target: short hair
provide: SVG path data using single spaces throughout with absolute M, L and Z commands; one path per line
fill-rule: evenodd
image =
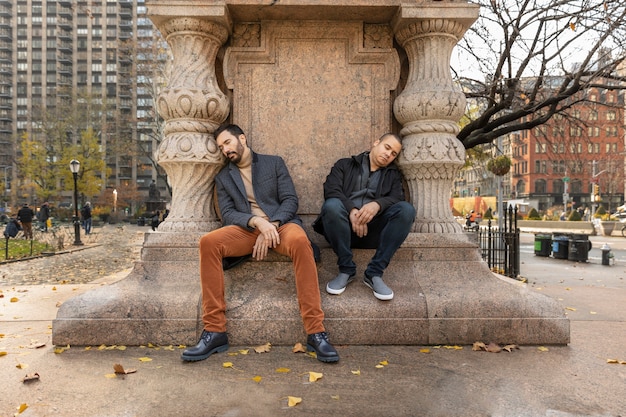
M 234 136 L 237 137 L 244 134 L 243 130 L 237 125 L 235 124 L 223 124 L 216 129 L 214 133 L 214 138 L 217 138 L 222 132 L 227 131 Z
M 385 139 L 383 138 L 390 137 L 391 137 L 395 139 L 401 144 L 402 144 L 402 138 L 398 135 L 394 133 L 390 132 L 387 132 L 382 135 L 379 140 L 381 141 Z

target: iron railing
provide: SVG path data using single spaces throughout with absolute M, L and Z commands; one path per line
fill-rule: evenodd
M 513 278 L 518 279 L 520 275 L 520 232 L 517 226 L 517 207 L 508 207 L 503 214 L 502 230 L 489 220 L 487 226 L 481 226 L 478 231 L 478 239 L 482 257 L 487 262 L 490 269 L 495 272 Z

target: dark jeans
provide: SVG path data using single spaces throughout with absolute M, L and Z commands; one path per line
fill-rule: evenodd
M 368 225 L 368 234 L 360 239 L 352 230 L 349 218 L 349 214 L 340 199 L 332 198 L 324 202 L 321 212 L 321 219 L 324 229 L 324 235 L 338 257 L 337 263 L 340 272 L 352 275 L 356 274 L 356 265 L 353 260 L 352 248 L 377 249 L 364 272 L 369 277 L 382 276 L 392 257 L 408 235 L 416 214 L 415 209 L 410 203 L 403 201 L 396 203 L 375 217 Z

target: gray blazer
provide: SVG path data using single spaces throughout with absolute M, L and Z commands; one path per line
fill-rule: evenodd
M 298 199 L 293 182 L 283 159 L 278 156 L 257 154 L 252 151 L 252 180 L 255 197 L 260 208 L 267 214 L 270 222 L 278 221 L 280 225 L 290 222 L 296 223 L 302 226 L 301 220 L 297 215 Z M 251 206 L 246 194 L 245 187 L 238 168 L 234 163 L 230 162 L 218 173 L 215 180 L 219 207 L 221 213 L 223 225 L 236 225 L 249 230 L 255 230 L 247 225 L 252 216 L 251 211 Z

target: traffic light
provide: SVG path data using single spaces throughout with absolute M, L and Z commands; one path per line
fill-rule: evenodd
M 592 194 L 595 195 L 599 195 L 599 185 L 597 184 L 593 184 L 593 189 Z

